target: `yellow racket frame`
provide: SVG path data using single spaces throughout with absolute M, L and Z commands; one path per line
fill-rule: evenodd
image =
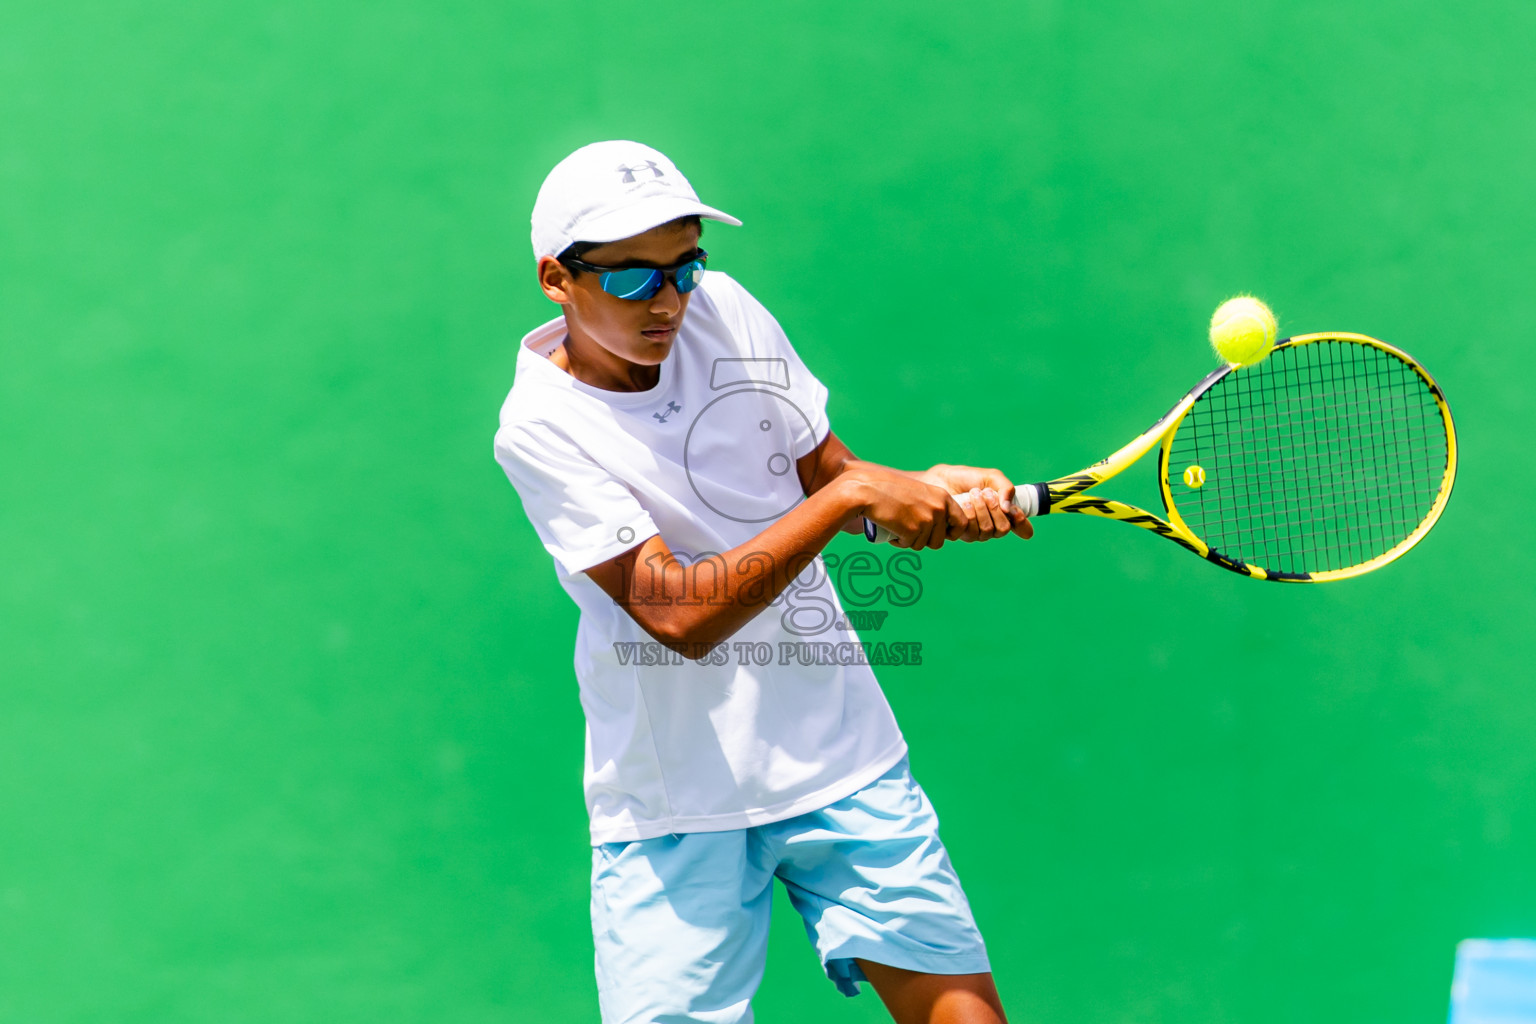
M 1071 513 L 1117 520 L 1146 529 L 1180 545 L 1223 568 L 1250 577 L 1281 582 L 1311 583 L 1330 582 L 1362 575 L 1396 560 L 1421 540 L 1437 522 L 1449 498 L 1456 474 L 1457 450 L 1454 423 L 1442 390 L 1425 368 L 1405 352 L 1369 336 L 1351 333 L 1328 332 L 1291 337 L 1277 342 L 1276 349 L 1329 341 L 1344 341 L 1372 346 L 1396 357 L 1412 368 L 1425 382 L 1443 420 L 1447 439 L 1446 467 L 1437 497 L 1422 522 L 1404 539 L 1384 553 L 1356 565 L 1310 573 L 1281 572 L 1233 559 L 1210 547 L 1189 529 L 1179 514 L 1169 480 L 1169 461 L 1172 439 L 1183 419 L 1201 396 L 1229 373 L 1243 371 L 1234 365 L 1221 367 L 1207 376 L 1152 427 L 1108 457 L 1072 476 L 1034 485 L 1038 496 L 1038 515 Z M 1159 444 L 1158 478 L 1167 520 L 1134 505 L 1083 493 L 1115 476 Z

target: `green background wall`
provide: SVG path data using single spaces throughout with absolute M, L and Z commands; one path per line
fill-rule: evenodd
M 1456 497 L 1430 540 L 1390 570 L 1340 586 L 1283 589 L 1224 574 L 1141 532 L 1094 522 L 1044 522 L 1036 539 L 928 553 L 919 603 L 893 610 L 878 638 L 923 642 L 924 665 L 883 674 L 988 939 L 1014 1020 L 1098 1022 L 1440 1022 L 1458 938 L 1536 933 L 1536 754 L 1529 431 L 1536 11 L 1530 4 L 1401 2 L 554 5 L 463 0 L 214 5 L 59 2 L 9 7 L 0 36 L 0 979 L 0 1021 L 479 1022 L 594 1020 L 580 772 L 582 724 L 569 662 L 575 617 L 490 450 L 521 333 L 554 314 L 532 281 L 526 216 L 546 169 L 577 144 L 638 137 L 673 155 L 705 197 L 747 222 L 707 232 L 712 258 L 766 301 L 831 390 L 834 427 L 862 456 L 909 466 L 971 460 L 1035 479 L 1074 469 L 1130 437 L 1211 366 L 1203 320 L 1226 295 L 1251 289 L 1277 308 L 1285 334 L 1339 328 L 1373 333 L 1423 357 L 1449 393 L 1465 445 Z M 837 996 L 789 913 L 779 918 L 758 1013 L 764 1021 L 879 1021 L 877 999 Z

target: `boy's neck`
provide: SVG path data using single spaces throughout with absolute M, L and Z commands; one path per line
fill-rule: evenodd
M 583 383 L 601 390 L 620 392 L 641 392 L 651 390 L 659 384 L 660 364 L 645 365 L 630 362 L 592 343 L 582 343 L 568 333 L 562 343 L 549 356 L 550 362 Z

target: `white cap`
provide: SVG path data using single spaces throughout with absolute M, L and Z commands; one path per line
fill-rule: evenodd
M 553 168 L 540 188 L 531 216 L 534 257 L 556 256 L 574 242 L 610 242 L 636 235 L 677 218 L 694 215 L 738 226 L 742 223 L 730 215 L 701 203 L 688 181 L 661 152 L 633 141 L 606 141 L 590 144 L 573 152 Z

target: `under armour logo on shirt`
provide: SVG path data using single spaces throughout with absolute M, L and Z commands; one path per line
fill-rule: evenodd
M 647 160 L 643 164 L 633 167 L 623 164 L 619 165 L 616 170 L 622 173 L 621 183 L 632 183 L 636 180 L 635 175 L 648 169 L 653 173 L 654 177 L 659 178 L 664 177 L 664 173 L 653 160 Z
M 669 416 L 673 413 L 680 411 L 682 407 L 673 402 L 669 401 L 665 413 L 653 413 L 653 417 L 662 423 L 667 422 Z

